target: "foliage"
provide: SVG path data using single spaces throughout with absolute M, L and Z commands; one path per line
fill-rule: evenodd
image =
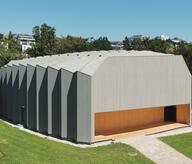
M 9 61 L 14 60 L 21 59 L 26 57 L 26 55 L 21 53 L 21 46 L 16 42 L 12 39 L 5 39 L 4 41 L 0 43 L 0 67 L 8 63 Z
M 43 24 L 40 26 L 35 26 L 32 31 L 34 39 L 35 39 L 35 44 L 32 46 L 33 47 L 26 52 L 31 56 L 41 56 L 50 55 L 54 54 L 55 46 L 55 33 L 56 31 L 54 27 L 48 26 L 47 24 Z
M 0 41 L 4 40 L 3 39 L 3 35 L 4 36 L 1 32 L 0 35 Z
M 148 49 L 152 51 L 158 52 L 167 53 L 167 51 L 172 44 L 170 43 L 168 42 L 170 41 L 166 41 L 158 39 L 153 39 L 149 41 L 149 45 Z
M 176 54 L 183 55 L 183 56 L 188 67 L 191 73 L 192 73 L 192 43 L 188 43 L 182 42 L 177 46 L 175 53 Z
M 100 38 L 90 43 L 90 49 L 97 50 L 97 51 L 102 50 L 111 50 L 112 48 L 111 44 L 107 37 L 100 37 Z
M 128 145 L 117 143 L 106 146 L 102 146 L 93 148 L 79 148 L 69 145 L 49 140 L 45 138 L 41 138 L 27 133 L 20 130 L 4 123 L 0 119 L 0 162 L 1 164 L 5 163 L 10 164 L 8 163 L 31 164 L 38 164 L 42 163 L 51 164 L 55 163 L 62 164 L 60 163 L 75 164 L 79 164 L 92 163 L 96 164 L 105 163 L 116 163 L 120 164 L 129 163 L 138 163 L 147 164 L 154 163 L 148 159 L 138 151 Z M 137 153 L 137 156 L 129 156 L 128 153 Z
M 124 49 L 129 50 L 149 50 L 157 52 L 168 53 L 173 51 L 174 50 L 174 46 L 172 42 L 169 40 L 166 41 L 155 38 L 154 39 L 150 39 L 146 38 L 147 39 L 141 39 L 137 38 L 131 39 L 127 37 L 126 37 L 123 42 L 124 48 Z
M 14 39 L 13 38 L 12 32 L 10 31 L 9 30 L 8 39 L 10 40 Z
M 31 47 L 33 48 L 27 50 L 27 54 L 31 56 L 40 56 L 56 54 L 60 54 L 74 52 L 78 52 L 96 50 L 110 50 L 112 49 L 111 44 L 107 37 L 101 37 L 98 39 L 91 42 L 88 42 L 88 40 L 80 37 L 74 37 L 69 35 L 66 37 L 55 38 L 55 28 L 51 27 L 46 24 L 42 24 L 41 26 L 35 26 L 33 29 L 33 35 L 35 40 L 35 44 Z
M 16 53 L 21 54 L 22 50 L 22 49 L 21 45 L 12 39 L 10 40 L 5 41 L 6 44 L 8 44 L 8 50 L 12 53 Z
M 78 52 L 87 51 L 89 46 L 86 40 L 87 39 L 84 39 L 80 37 L 66 36 L 68 37 L 57 38 L 56 41 L 56 47 L 55 52 L 58 54 L 60 54 L 72 52 Z
M 142 40 L 137 38 L 133 39 L 130 39 L 127 37 L 126 36 L 124 42 L 123 40 L 124 48 L 124 49 L 129 50 L 148 50 L 149 48 L 149 39 L 146 39 Z

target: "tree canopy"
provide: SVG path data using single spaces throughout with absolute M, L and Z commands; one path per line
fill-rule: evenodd
M 89 46 L 86 40 L 87 39 L 84 39 L 80 37 L 76 37 L 70 36 L 68 35 L 67 37 L 63 37 L 59 38 L 56 39 L 56 47 L 55 52 L 58 54 L 73 52 L 80 52 L 89 50 Z
M 100 38 L 96 40 L 91 43 L 90 48 L 91 46 L 93 50 L 98 50 L 96 51 L 103 50 L 111 50 L 112 48 L 111 44 L 107 37 L 100 37 Z
M 21 49 L 20 45 L 15 42 L 16 41 L 11 40 L 7 40 L 1 43 L 0 44 L 0 67 L 6 64 L 10 61 L 12 60 L 21 59 L 26 57 L 27 56 L 21 53 Z
M 50 55 L 54 54 L 55 46 L 55 40 L 56 34 L 55 36 L 56 29 L 53 27 L 49 26 L 46 24 L 42 24 L 41 26 L 37 26 L 33 27 L 32 33 L 35 40 L 35 44 L 32 47 L 32 48 L 27 51 L 31 56 L 41 56 Z
M 55 34 L 56 31 L 54 27 L 48 26 L 47 24 L 43 24 L 40 26 L 35 26 L 32 31 L 34 39 L 35 39 L 35 44 L 31 46 L 33 47 L 29 49 L 28 48 L 27 53 L 31 56 L 42 56 L 55 54 L 59 54 L 73 52 L 78 52 L 96 50 L 108 50 L 112 49 L 111 44 L 107 37 L 100 37 L 100 38 L 90 42 L 86 39 L 80 37 L 76 37 L 68 35 L 67 37 L 56 37 Z

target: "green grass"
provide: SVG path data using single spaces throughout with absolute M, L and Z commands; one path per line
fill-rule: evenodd
M 178 151 L 182 153 L 186 156 L 192 159 L 192 133 L 184 133 L 186 134 L 182 134 L 171 136 L 165 137 L 161 137 L 160 140 L 166 143 Z
M 13 164 L 17 163 L 29 164 L 47 163 L 56 164 L 64 163 L 65 164 L 69 163 L 80 164 L 89 164 L 96 163 L 100 164 L 105 163 L 112 163 L 116 164 L 127 163 L 154 163 L 148 159 L 136 150 L 131 147 L 127 145 L 118 143 L 119 144 L 111 144 L 111 145 L 94 148 L 79 148 L 65 144 L 59 143 L 45 139 L 29 134 L 18 129 L 12 127 L 0 120 L 0 162 L 1 164 L 5 163 L 9 163 Z M 138 153 L 138 155 L 132 157 L 128 155 L 129 152 L 134 153 Z

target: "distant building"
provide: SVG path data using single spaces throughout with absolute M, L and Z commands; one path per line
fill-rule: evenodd
M 172 41 L 172 42 L 176 44 L 183 42 L 186 42 L 184 40 L 176 37 L 170 40 Z
M 5 48 L 8 49 L 8 43 L 4 42 L 4 40 L 6 37 L 7 36 L 1 33 L 0 34 L 0 45 Z
M 22 47 L 22 52 L 25 52 L 27 49 L 32 47 L 32 44 L 36 43 L 35 42 L 35 40 L 32 35 L 24 34 L 14 34 L 13 36 L 14 40 L 18 42 Z
M 1 32 L 0 35 L 0 41 L 2 41 L 4 36 Z
M 112 49 L 121 50 L 123 49 L 123 42 L 121 41 L 111 41 L 111 43 Z
M 160 35 L 160 36 L 155 37 L 155 39 L 159 39 L 163 41 L 169 40 L 171 38 L 169 37 L 164 35 Z
M 127 38 L 130 40 L 138 39 L 143 40 L 149 39 L 149 37 L 144 35 L 132 35 L 134 36 Z
M 85 40 L 88 40 L 86 41 L 90 43 L 96 40 L 95 39 L 94 37 L 90 37 Z

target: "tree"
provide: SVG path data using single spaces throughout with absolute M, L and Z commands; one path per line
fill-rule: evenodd
M 14 40 L 12 36 L 12 34 L 8 36 L 11 36 L 6 39 L 3 39 L 3 40 L 0 45 L 0 66 L 2 66 L 8 63 L 9 61 L 14 60 L 25 58 L 26 56 L 27 55 L 23 54 L 22 53 L 21 45 Z
M 8 44 L 8 48 L 10 52 L 21 54 L 22 53 L 22 49 L 21 45 L 12 39 L 10 40 L 9 40 L 6 42 L 4 42 Z
M 4 36 L 1 32 L 0 35 L 0 41 L 4 40 L 3 39 L 3 35 Z
M 4 43 L 0 45 L 0 67 L 1 67 L 9 62 L 9 61 L 14 60 L 21 59 L 26 57 L 25 54 L 23 54 L 15 49 L 13 48 L 9 48 L 9 45 L 7 49 L 7 44 L 5 41 Z
M 91 49 L 99 51 L 100 50 L 111 50 L 112 48 L 111 44 L 107 37 L 100 37 L 100 38 L 90 43 L 91 44 L 90 47 Z
M 8 39 L 10 40 L 14 39 L 13 38 L 12 32 L 10 31 L 9 30 Z
M 80 37 L 66 36 L 68 37 L 57 38 L 56 41 L 56 48 L 55 52 L 59 54 L 73 52 L 78 52 L 87 51 L 88 49 L 88 44 L 86 40 L 87 39 L 84 39 Z
M 156 52 L 167 53 L 168 48 L 172 45 L 169 41 L 165 41 L 160 39 L 152 39 L 151 41 L 150 39 L 149 50 L 155 51 Z
M 126 36 L 123 42 L 124 48 L 124 49 L 129 50 L 147 50 L 149 49 L 149 45 L 150 41 L 148 38 L 144 39 L 135 38 L 131 39 L 127 37 Z
M 110 50 L 112 49 L 111 44 L 106 37 L 101 37 L 98 39 L 91 42 L 88 42 L 87 39 L 86 39 L 80 37 L 76 37 L 70 36 L 68 35 L 67 37 L 57 38 L 56 41 L 55 53 L 60 53 L 58 54 L 73 52 L 91 51 L 94 50 Z
M 176 51 L 175 52 L 176 55 L 182 55 L 191 73 L 192 73 L 192 43 L 181 42 L 177 47 Z
M 28 54 L 32 56 L 39 56 L 50 55 L 54 54 L 55 46 L 55 33 L 56 31 L 54 27 L 48 26 L 47 24 L 43 24 L 40 26 L 35 26 L 32 31 L 34 39 L 35 39 L 35 43 L 32 47 L 32 48 L 27 51 Z

